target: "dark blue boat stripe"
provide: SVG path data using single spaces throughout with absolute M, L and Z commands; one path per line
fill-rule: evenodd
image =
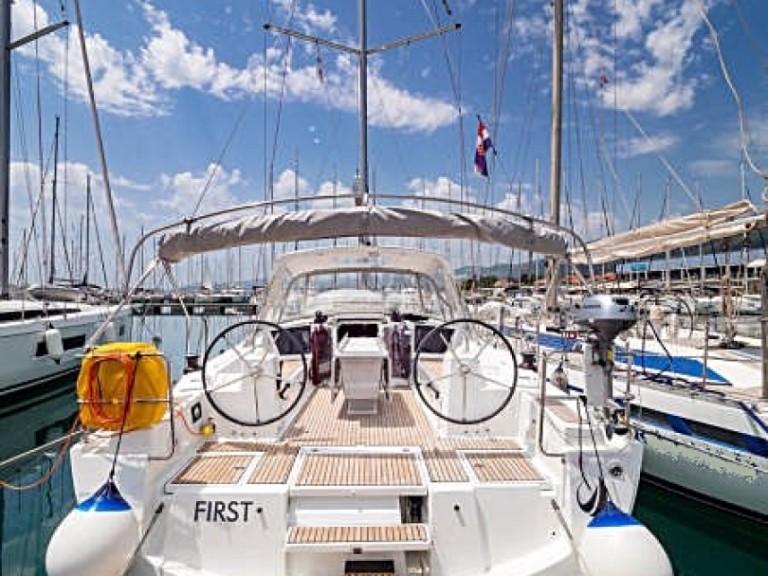
M 691 378 L 701 379 L 704 372 L 704 366 L 702 362 L 696 359 L 680 356 L 669 356 L 651 352 L 641 352 L 633 349 L 632 354 L 633 366 L 656 372 L 667 372 Z M 558 334 L 546 333 L 540 333 L 537 340 L 541 346 L 558 351 L 572 351 L 580 342 Z M 732 383 L 716 371 L 707 366 L 706 377 L 709 382 L 728 385 Z M 614 358 L 617 363 L 627 364 L 628 353 L 616 349 Z

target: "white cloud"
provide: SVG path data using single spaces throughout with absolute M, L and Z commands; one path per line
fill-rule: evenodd
M 278 176 L 273 185 L 273 196 L 275 200 L 289 199 L 294 197 L 307 195 L 309 188 L 309 183 L 304 177 L 298 176 L 294 170 L 290 169 L 286 169 Z
M 617 0 L 616 13 L 611 20 L 604 17 L 605 7 L 581 0 L 570 11 L 573 16 L 572 28 L 579 39 L 575 43 L 577 50 L 577 62 L 583 73 L 585 83 L 595 87 L 600 76 L 605 75 L 609 81 L 600 92 L 604 105 L 636 112 L 640 111 L 665 116 L 690 108 L 703 78 L 691 70 L 695 52 L 700 46 L 693 41 L 702 24 L 696 2 L 679 0 L 673 4 L 659 0 Z M 608 44 L 615 35 L 615 45 Z
M 200 207 L 195 213 L 204 213 L 218 209 L 231 207 L 237 204 L 237 199 L 232 189 L 241 183 L 241 176 L 239 170 L 228 171 L 222 167 L 212 163 L 202 173 L 183 172 L 171 175 L 162 175 L 160 183 L 161 189 L 170 194 L 169 198 L 158 201 L 160 207 L 173 209 L 178 216 L 187 216 L 192 214 L 195 207 L 200 201 Z M 164 220 L 170 220 L 173 215 L 165 214 Z
M 343 196 L 353 194 L 353 189 L 339 182 L 325 181 L 316 188 L 316 196 Z M 312 201 L 312 209 L 327 209 L 339 207 L 346 207 L 351 206 L 355 203 L 351 197 L 347 199 L 329 199 Z
M 641 137 L 630 138 L 620 141 L 619 145 L 620 147 L 619 155 L 623 158 L 630 158 L 650 154 L 660 154 L 675 147 L 680 139 L 676 136 L 671 134 L 661 134 L 648 137 L 649 138 Z
M 107 40 L 97 34 L 87 34 L 86 46 L 97 103 L 102 110 L 121 115 L 132 116 L 144 116 L 165 114 L 168 103 L 166 97 L 158 92 L 156 85 L 142 64 L 129 52 L 122 53 L 111 46 Z M 65 84 L 71 97 L 87 102 L 88 96 L 84 66 L 80 49 L 79 30 L 73 23 L 65 33 L 49 34 L 38 41 L 36 46 L 31 43 L 18 48 L 19 53 L 34 58 L 36 48 L 38 56 L 53 78 L 63 90 Z M 35 19 L 39 29 L 50 23 L 50 19 L 43 9 L 30 0 L 20 0 L 13 4 L 14 38 L 20 38 L 35 31 Z M 68 34 L 68 41 L 63 38 L 63 34 Z
M 407 184 L 407 188 L 411 195 L 424 198 L 424 201 L 408 201 L 408 205 L 429 209 L 435 209 L 443 211 L 458 211 L 458 205 L 454 205 L 444 202 L 436 202 L 430 203 L 428 199 L 442 199 L 457 202 L 462 201 L 470 203 L 478 203 L 477 197 L 471 189 L 467 190 L 463 198 L 461 185 L 450 178 L 446 176 L 440 176 L 433 180 L 426 178 L 413 178 Z
M 213 48 L 200 45 L 174 26 L 168 14 L 148 1 L 141 5 L 150 30 L 137 51 L 115 49 L 104 37 L 96 33 L 86 33 L 86 42 L 98 106 L 105 111 L 124 116 L 149 116 L 169 114 L 173 90 L 191 89 L 207 93 L 221 99 L 254 97 L 266 91 L 271 98 L 310 102 L 329 108 L 349 112 L 357 112 L 357 63 L 345 55 L 322 58 L 323 82 L 319 78 L 316 54 L 292 50 L 286 56 L 280 48 L 270 47 L 265 54 L 254 52 L 244 68 L 238 68 L 221 61 Z M 441 100 L 408 92 L 384 78 L 374 59 L 369 76 L 369 116 L 372 125 L 416 132 L 429 132 L 455 121 L 457 115 L 452 105 Z M 69 28 L 69 45 L 78 49 L 65 50 L 65 40 L 58 35 L 47 36 L 38 43 L 39 55 L 53 77 L 62 88 L 66 83 L 71 96 L 80 101 L 87 101 L 84 67 L 81 59 L 77 27 Z M 320 11 L 310 4 L 295 13 L 292 22 L 307 31 L 335 32 L 337 17 L 328 11 Z M 30 0 L 19 0 L 13 7 L 19 35 L 33 31 L 35 4 Z M 37 6 L 37 28 L 49 23 L 50 17 Z M 34 46 L 28 45 L 20 50 L 29 57 L 34 57 Z M 283 12 L 289 8 L 286 1 L 277 5 Z M 276 37 L 276 45 L 285 41 Z M 65 66 L 65 53 L 70 58 Z M 302 46 L 297 40 L 293 46 Z
M 286 19 L 290 19 L 293 25 L 298 27 L 306 33 L 317 33 L 322 32 L 327 33 L 336 31 L 337 17 L 328 10 L 320 12 L 311 2 L 303 6 L 299 5 L 293 0 L 274 0 L 273 4 Z
M 716 176 L 731 177 L 738 173 L 738 163 L 732 160 L 712 159 L 699 159 L 690 163 L 689 168 L 690 173 L 695 177 L 709 177 Z

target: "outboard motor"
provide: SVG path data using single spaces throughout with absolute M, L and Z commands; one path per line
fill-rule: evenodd
M 584 366 L 587 401 L 589 405 L 605 409 L 613 396 L 613 343 L 618 334 L 632 327 L 637 320 L 637 311 L 626 296 L 602 294 L 586 296 L 576 313 L 574 319 L 577 324 L 588 331 L 584 349 Z
M 673 576 L 673 571 L 669 559 L 661 544 L 651 532 L 637 520 L 617 507 L 609 498 L 604 506 L 597 512 L 587 526 L 578 545 L 580 559 L 589 574 L 599 574 L 603 576 Z M 626 432 L 627 428 L 616 428 L 618 410 L 614 410 L 611 405 L 613 394 L 613 343 L 618 334 L 634 325 L 637 320 L 637 311 L 626 296 L 606 295 L 587 295 L 575 316 L 575 323 L 588 331 L 584 349 L 585 384 L 588 404 L 604 414 L 606 435 L 609 439 L 613 433 Z

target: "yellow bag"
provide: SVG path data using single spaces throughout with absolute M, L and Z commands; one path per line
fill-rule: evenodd
M 152 426 L 163 418 L 168 402 L 168 380 L 167 365 L 161 352 L 154 345 L 138 342 L 115 342 L 99 346 L 88 352 L 83 360 L 77 383 L 80 420 L 85 427 L 117 431 L 121 429 L 128 430 Z

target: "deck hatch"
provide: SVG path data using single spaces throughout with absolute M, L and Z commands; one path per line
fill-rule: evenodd
M 308 454 L 305 459 L 297 481 L 298 486 L 415 486 L 423 484 L 416 464 L 416 460 L 412 454 L 387 453 L 383 454 L 337 453 L 339 454 L 320 453 L 322 454 Z
M 254 456 L 240 455 L 198 455 L 191 462 L 174 480 L 174 484 L 237 484 Z

